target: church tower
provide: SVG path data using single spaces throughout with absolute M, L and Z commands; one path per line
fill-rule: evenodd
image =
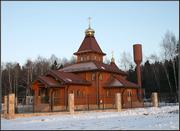
M 89 18 L 89 28 L 85 30 L 85 37 L 82 43 L 77 52 L 76 52 L 73 54 L 77 56 L 77 61 L 78 63 L 82 62 L 95 61 L 103 62 L 103 56 L 107 54 L 103 53 L 96 40 L 94 36 L 95 31 L 91 28 L 90 23 L 90 19 L 92 18 Z

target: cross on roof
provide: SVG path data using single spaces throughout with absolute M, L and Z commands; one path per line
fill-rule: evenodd
M 89 24 L 89 28 L 91 28 L 90 23 L 92 18 L 90 17 L 88 17 Z
M 112 50 L 111 54 L 112 52 L 112 59 L 114 56 L 114 51 Z

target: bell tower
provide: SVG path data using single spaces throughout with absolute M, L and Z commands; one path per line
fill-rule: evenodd
M 76 52 L 73 54 L 77 56 L 77 63 L 84 62 L 92 61 L 96 61 L 103 62 L 103 56 L 107 54 L 103 53 L 101 49 L 94 36 L 95 32 L 91 27 L 91 22 L 90 24 L 91 17 L 88 18 L 89 22 L 89 26 L 88 29 L 85 30 L 85 37 L 82 43 L 77 52 Z

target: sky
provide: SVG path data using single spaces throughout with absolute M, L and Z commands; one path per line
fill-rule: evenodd
M 49 58 L 53 54 L 59 58 L 65 57 L 68 59 L 72 58 L 73 53 L 77 51 L 85 36 L 85 31 L 88 27 L 88 17 L 92 17 L 91 26 L 95 31 L 95 37 L 98 43 L 108 59 L 111 59 L 111 52 L 114 51 L 115 61 L 118 63 L 123 52 L 126 52 L 133 56 L 133 44 L 142 44 L 143 56 L 143 61 L 151 54 L 160 54 L 160 44 L 165 33 L 168 30 L 174 33 L 177 39 L 179 39 L 179 5 L 178 1 L 158 1 L 160 2 L 152 1 L 118 1 L 114 2 L 106 1 L 84 1 L 86 2 L 78 1 L 70 1 L 66 2 L 58 1 L 26 1 L 22 2 L 18 1 L 14 2 L 10 1 L 3 1 L 1 4 L 1 62 L 19 62 L 22 66 L 26 61 L 28 59 L 34 60 L 39 56 Z

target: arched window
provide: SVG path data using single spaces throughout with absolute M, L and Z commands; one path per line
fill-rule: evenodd
M 96 60 L 96 56 L 94 56 L 95 61 Z
M 103 77 L 101 73 L 99 76 L 99 80 L 103 80 Z
M 77 90 L 76 96 L 79 97 L 80 95 L 80 90 Z
M 131 101 L 132 99 L 132 91 L 131 90 L 127 90 L 127 94 L 128 92 L 127 96 L 128 94 L 127 101 Z
M 83 90 L 82 92 L 82 96 L 85 96 L 85 92 Z
M 95 76 L 96 77 L 94 72 L 93 74 L 92 72 L 92 80 L 95 80 Z
M 80 61 L 83 61 L 83 57 L 80 57 Z
M 128 97 L 131 97 L 132 95 L 132 91 L 130 90 L 128 90 Z
M 109 90 L 106 91 L 106 96 L 109 96 Z
M 89 56 L 87 56 L 87 60 L 89 60 Z

